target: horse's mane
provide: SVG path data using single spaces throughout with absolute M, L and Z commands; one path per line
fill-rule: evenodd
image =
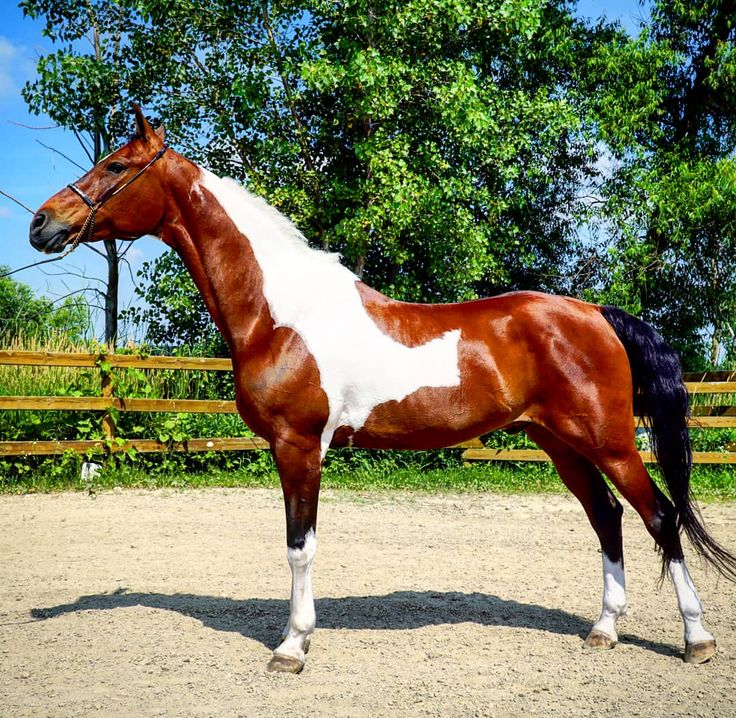
M 308 240 L 300 230 L 294 225 L 292 221 L 261 197 L 253 194 L 236 181 L 230 178 L 219 178 L 220 182 L 224 183 L 229 189 L 238 192 L 238 198 L 246 207 L 248 212 L 256 215 L 275 230 L 279 238 L 287 244 L 290 249 L 311 255 L 311 260 L 319 257 L 322 261 L 330 263 L 339 263 L 340 257 L 338 253 L 327 252 L 310 246 Z

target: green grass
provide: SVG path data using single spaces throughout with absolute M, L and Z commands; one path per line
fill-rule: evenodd
M 230 468 L 207 468 L 205 462 L 194 471 L 183 457 L 172 457 L 168 465 L 143 467 L 136 463 L 108 464 L 93 481 L 84 481 L 80 478 L 81 458 L 71 455 L 53 462 L 47 460 L 39 461 L 20 476 L 9 476 L 0 469 L 0 493 L 26 493 L 72 491 L 88 491 L 93 493 L 121 488 L 189 490 L 222 487 L 279 488 L 278 478 L 268 457 L 264 453 L 256 470 L 247 456 L 240 463 L 234 459 Z M 567 493 L 551 464 L 522 464 L 485 462 L 464 466 L 448 461 L 444 467 L 421 468 L 390 459 L 346 468 L 346 462 L 340 461 L 325 470 L 322 488 L 348 491 L 437 493 L 442 494 L 475 493 L 523 494 L 534 493 Z M 696 466 L 693 471 L 692 486 L 695 497 L 702 501 L 736 501 L 736 471 L 728 467 Z

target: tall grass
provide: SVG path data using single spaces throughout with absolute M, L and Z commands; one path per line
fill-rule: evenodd
M 133 368 L 114 368 L 111 372 L 115 396 L 127 398 L 178 399 L 231 399 L 235 397 L 231 373 L 194 370 L 153 370 Z M 75 367 L 0 365 L 0 396 L 100 396 L 102 376 L 100 369 L 95 367 Z M 98 438 L 102 436 L 100 412 L 2 411 L 0 415 L 0 437 L 7 439 L 61 439 Z M 177 416 L 175 422 L 187 436 L 237 436 L 250 434 L 238 416 L 230 415 L 187 414 Z M 130 414 L 121 413 L 118 418 L 119 435 L 129 438 L 156 438 L 162 434 L 162 424 L 171 425 L 172 418 L 158 413 Z M 33 351 L 87 353 L 101 354 L 105 348 L 95 344 L 74 344 L 61 334 L 42 341 L 34 338 L 15 341 L 6 348 L 16 351 Z
M 218 372 L 194 370 L 155 370 L 131 368 L 124 369 L 116 368 L 112 370 L 116 396 L 147 398 L 234 399 L 234 389 L 230 372 Z M 42 366 L 0 365 L 0 395 L 35 396 L 73 395 L 84 396 L 99 396 L 101 388 L 101 376 L 99 368 Z M 56 335 L 42 341 L 35 338 L 14 340 L 6 349 L 17 351 L 86 353 L 98 354 L 104 352 L 104 347 L 97 344 L 82 344 L 70 342 L 64 335 Z
M 52 396 L 69 391 L 69 387 L 80 387 L 88 390 L 79 395 L 98 395 L 100 390 L 99 372 L 90 369 L 67 367 L 8 365 L 0 365 L 0 396 Z M 57 334 L 42 340 L 36 338 L 16 339 L 3 348 L 14 351 L 57 352 L 86 353 L 91 350 L 88 346 L 73 343 L 64 334 Z

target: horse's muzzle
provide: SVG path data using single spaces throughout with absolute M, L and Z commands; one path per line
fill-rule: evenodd
M 37 250 L 49 254 L 61 252 L 68 242 L 70 231 L 69 225 L 54 219 L 50 215 L 45 212 L 40 211 L 34 217 L 30 225 L 29 238 L 31 245 Z

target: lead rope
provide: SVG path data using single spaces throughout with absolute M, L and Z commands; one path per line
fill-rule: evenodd
M 87 238 L 91 239 L 94 232 L 96 217 L 96 213 L 99 208 L 100 204 L 98 203 L 91 207 L 90 212 L 87 217 L 80 230 L 73 241 L 70 245 L 58 259 L 62 259 L 72 253 L 80 244 L 83 238 Z

